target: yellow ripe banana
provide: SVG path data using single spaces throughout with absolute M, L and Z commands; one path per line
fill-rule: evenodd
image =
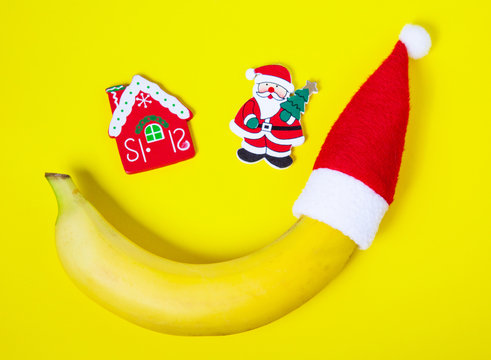
M 339 273 L 356 247 L 355 243 L 340 232 L 325 224 L 304 216 L 299 219 L 285 234 L 268 246 L 251 254 L 233 260 L 210 264 L 193 264 L 181 263 L 162 258 L 139 247 L 114 229 L 80 193 L 69 176 L 60 174 L 45 174 L 57 198 L 59 212 L 56 224 L 56 247 L 62 264 L 69 276 L 81 290 L 104 307 L 132 322 L 147 328 L 165 333 L 183 335 L 221 335 L 237 333 L 259 327 L 277 319 L 301 305 L 317 293 Z

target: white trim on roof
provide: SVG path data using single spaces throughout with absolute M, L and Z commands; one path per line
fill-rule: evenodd
M 148 94 L 171 112 L 181 119 L 186 120 L 190 118 L 191 114 L 190 112 L 178 99 L 162 90 L 158 85 L 147 80 L 139 75 L 135 75 L 130 85 L 126 87 L 120 99 L 119 104 L 114 111 L 109 127 L 109 135 L 112 137 L 117 137 L 121 132 L 122 128 L 126 122 L 127 118 L 131 113 L 134 105 L 136 96 L 141 92 Z

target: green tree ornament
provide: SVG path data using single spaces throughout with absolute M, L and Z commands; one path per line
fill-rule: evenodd
M 295 91 L 294 95 L 289 98 L 280 105 L 283 110 L 280 114 L 280 119 L 286 122 L 292 117 L 293 117 L 299 121 L 302 114 L 305 110 L 305 104 L 308 103 L 310 94 L 317 92 L 316 83 L 312 83 L 308 81 L 306 86 L 303 88 Z

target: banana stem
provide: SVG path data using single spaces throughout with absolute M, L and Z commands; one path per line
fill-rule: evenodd
M 73 205 L 75 196 L 81 196 L 80 192 L 69 175 L 65 174 L 55 173 L 45 173 L 45 176 L 49 183 L 55 195 L 58 205 L 59 213 L 67 211 Z

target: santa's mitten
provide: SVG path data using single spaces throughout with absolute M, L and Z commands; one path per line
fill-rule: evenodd
M 280 114 L 280 119 L 285 122 L 288 122 L 292 117 L 294 118 L 290 112 L 284 109 L 283 110 Z
M 254 117 L 246 121 L 246 126 L 251 129 L 256 129 L 259 125 L 259 120 L 255 117 Z
M 287 111 L 283 111 L 280 115 L 280 119 L 289 125 L 290 125 L 297 119 Z

